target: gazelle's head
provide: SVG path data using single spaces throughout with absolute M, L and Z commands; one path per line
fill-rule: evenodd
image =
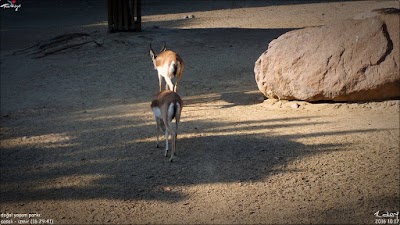
M 155 70 L 157 66 L 156 65 L 156 61 L 157 55 L 166 50 L 166 45 L 165 41 L 164 44 L 162 48 L 158 54 L 156 54 L 151 45 L 151 41 L 150 44 L 150 54 Z

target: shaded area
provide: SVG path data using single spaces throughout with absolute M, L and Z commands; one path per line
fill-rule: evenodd
M 102 120 L 84 126 L 91 131 L 77 130 L 66 132 L 75 138 L 62 142 L 65 146 L 54 147 L 50 145 L 42 147 L 26 146 L 3 148 L 1 153 L 2 185 L 1 202 L 19 202 L 40 200 L 95 199 L 149 199 L 175 202 L 184 200 L 187 196 L 175 191 L 165 191 L 163 187 L 174 186 L 184 186 L 209 183 L 255 182 L 266 178 L 270 175 L 286 172 L 284 168 L 289 161 L 317 154 L 322 154 L 343 149 L 342 145 L 328 144 L 305 145 L 294 140 L 300 137 L 304 138 L 330 135 L 372 132 L 375 130 L 363 130 L 314 133 L 282 136 L 273 132 L 281 127 L 313 126 L 315 122 L 304 122 L 304 118 L 295 117 L 260 121 L 247 121 L 227 123 L 209 122 L 199 120 L 186 122 L 183 127 L 182 136 L 178 143 L 178 162 L 170 164 L 162 155 L 162 149 L 155 149 L 153 125 L 139 125 L 132 128 L 117 128 L 103 129 Z M 71 119 L 69 123 L 60 126 L 56 122 L 54 132 L 72 130 L 80 121 Z M 86 140 L 100 137 L 102 141 L 95 145 L 87 145 Z M 68 183 L 57 187 L 57 180 L 64 179 L 71 179 L 71 188 Z M 126 124 L 126 120 L 114 119 L 112 123 L 116 126 Z M 251 134 L 260 130 L 270 130 L 265 134 Z M 85 182 L 85 176 L 94 177 L 92 181 Z M 140 140 L 148 136 L 151 140 Z M 185 133 L 192 133 L 189 138 Z
M 230 103 L 230 106 L 227 107 L 232 107 L 240 105 L 250 105 L 262 103 L 264 101 L 264 97 L 261 93 L 257 92 L 250 93 L 242 92 L 231 92 L 227 93 L 222 93 L 220 98 L 226 102 Z

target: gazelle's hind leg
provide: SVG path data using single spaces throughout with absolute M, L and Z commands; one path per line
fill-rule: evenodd
M 172 148 L 171 155 L 169 161 L 172 162 L 174 158 L 175 155 L 176 157 L 176 152 L 175 154 L 176 149 L 176 145 L 177 133 L 173 132 L 172 131 L 171 137 L 172 135 Z
M 173 144 L 173 152 L 171 152 L 171 155 L 176 156 L 177 156 L 176 149 L 176 144 L 178 129 L 178 125 L 179 121 L 176 120 L 176 117 L 175 120 L 175 129 L 172 128 L 174 132 L 174 135 L 171 133 Z M 171 126 L 173 126 L 172 121 L 171 122 Z
M 174 85 L 171 80 L 171 78 L 167 77 L 165 77 L 166 85 L 166 90 L 169 90 L 173 91 L 174 89 Z
M 159 148 L 159 137 L 160 125 L 160 121 L 157 117 L 156 119 L 156 128 L 157 132 L 156 130 L 157 134 L 157 137 L 156 148 Z
M 162 80 L 163 76 L 162 78 L 161 74 L 158 74 L 159 84 L 159 90 L 161 93 L 162 89 Z
M 166 128 L 165 131 L 165 143 L 166 141 L 165 148 L 165 155 L 164 153 L 165 157 L 167 157 L 169 148 L 168 143 L 168 139 L 169 135 L 168 132 L 168 128 Z
M 184 67 L 184 63 L 183 65 L 182 63 L 178 61 L 178 71 L 176 73 L 176 80 L 174 88 L 174 92 L 177 92 L 177 88 L 178 84 L 179 83 L 182 76 L 183 71 Z
M 176 81 L 174 85 L 174 90 L 172 91 L 177 92 L 177 88 L 179 81 L 180 83 L 180 78 L 179 76 L 176 80 Z
M 166 124 L 166 130 L 169 130 L 170 134 L 171 132 L 172 140 L 172 148 L 169 161 L 172 162 L 174 158 L 176 149 L 176 145 L 177 133 L 175 129 L 170 125 L 172 125 L 171 122 L 168 122 L 168 124 Z
M 176 145 L 178 130 L 178 125 L 180 121 L 181 107 L 182 106 L 178 103 L 176 103 L 175 113 L 175 127 L 172 126 L 172 113 L 168 119 L 170 119 L 168 123 L 169 124 L 164 124 L 167 126 L 171 133 L 172 139 L 172 148 L 171 155 L 169 161 L 172 162 L 174 158 L 175 155 L 176 157 Z

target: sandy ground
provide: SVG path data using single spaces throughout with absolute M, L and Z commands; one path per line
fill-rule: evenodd
M 265 100 L 257 89 L 253 74 L 254 63 L 271 41 L 289 30 L 332 23 L 338 20 L 366 15 L 372 9 L 386 7 L 398 7 L 398 1 L 366 1 L 344 2 L 292 4 L 288 1 L 197 1 L 190 3 L 180 2 L 173 7 L 165 3 L 149 2 L 144 5 L 143 33 L 107 33 L 102 4 L 90 4 L 85 1 L 69 7 L 47 9 L 46 13 L 41 13 L 47 5 L 36 5 L 28 1 L 18 13 L 2 13 L 1 48 L 1 194 L 0 213 L 10 213 L 12 217 L 1 216 L 2 223 L 13 218 L 13 224 L 30 216 L 17 214 L 37 213 L 35 219 L 58 224 L 86 223 L 229 224 L 259 223 L 263 224 L 314 223 L 372 224 L 379 222 L 373 213 L 396 212 L 400 211 L 399 122 L 399 101 L 360 103 L 312 103 Z M 148 54 L 149 41 L 158 49 L 163 41 L 184 58 L 186 65 L 179 92 L 184 102 L 177 152 L 178 160 L 172 164 L 164 157 L 162 148 L 155 148 L 155 126 L 149 105 L 158 88 L 158 80 Z M 102 46 L 92 43 L 40 58 L 33 58 L 27 53 L 12 55 L 16 51 L 58 35 L 73 32 L 86 32 Z M 182 19 L 188 15 L 195 18 Z

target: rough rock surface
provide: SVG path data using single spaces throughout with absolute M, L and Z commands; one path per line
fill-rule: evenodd
M 288 32 L 271 42 L 266 52 L 261 55 L 254 65 L 255 78 L 259 89 L 266 97 L 292 100 L 296 99 L 310 101 L 328 100 L 339 101 L 362 101 L 392 99 L 400 97 L 399 52 L 399 15 L 398 10 L 390 11 L 381 10 L 380 13 L 375 13 L 371 16 L 358 19 L 346 20 L 340 23 L 324 26 L 307 28 Z

